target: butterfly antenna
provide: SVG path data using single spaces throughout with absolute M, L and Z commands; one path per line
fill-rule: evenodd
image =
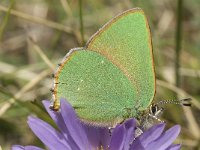
M 191 104 L 191 100 L 193 99 L 189 98 L 183 98 L 185 99 L 175 100 L 163 100 L 157 103 L 157 105 L 173 104 L 185 106 L 189 106 L 190 108 Z

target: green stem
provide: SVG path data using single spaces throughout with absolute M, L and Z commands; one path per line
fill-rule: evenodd
M 8 24 L 9 19 L 11 10 L 14 5 L 14 0 L 11 0 L 9 8 L 3 20 L 1 25 L 0 26 L 0 40 L 2 40 L 3 34 L 7 24 Z
M 180 55 L 181 49 L 182 33 L 182 14 L 183 4 L 183 0 L 178 0 L 177 7 L 177 19 L 176 34 L 176 50 L 175 48 L 176 52 L 175 65 L 175 70 L 176 82 L 176 86 L 179 87 L 180 87 L 180 74 L 179 70 L 180 66 Z
M 84 33 L 83 22 L 83 18 L 82 5 L 82 0 L 79 0 L 79 14 L 80 26 L 81 38 L 82 42 L 81 40 L 82 46 L 85 44 L 84 37 Z

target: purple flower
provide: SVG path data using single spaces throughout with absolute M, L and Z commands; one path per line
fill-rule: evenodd
M 124 123 L 116 126 L 113 130 L 111 137 L 108 128 L 100 128 L 89 126 L 83 125 L 78 119 L 74 110 L 70 104 L 66 100 L 62 99 L 61 102 L 61 112 L 55 112 L 49 109 L 50 102 L 45 100 L 43 103 L 47 111 L 58 127 L 59 131 L 55 129 L 47 123 L 42 120 L 35 117 L 28 117 L 28 124 L 31 129 L 35 134 L 44 144 L 49 150 L 95 150 L 99 149 L 120 150 L 179 150 L 181 145 L 176 145 L 172 144 L 178 135 L 180 131 L 180 127 L 177 125 L 171 128 L 164 132 L 165 125 L 164 123 L 156 125 L 144 132 L 138 137 L 135 137 L 136 123 L 135 119 L 129 119 Z M 14 145 L 11 150 L 41 150 L 43 149 L 33 146 L 26 146 Z

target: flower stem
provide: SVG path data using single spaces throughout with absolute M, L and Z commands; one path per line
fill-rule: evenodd
M 12 0 L 10 1 L 10 5 L 8 11 L 7 11 L 5 16 L 0 26 L 0 40 L 2 40 L 3 34 L 6 27 L 8 23 L 11 12 L 12 7 L 14 6 L 14 2 L 16 1 Z
M 83 22 L 83 18 L 82 5 L 82 0 L 79 0 L 79 15 L 80 27 L 81 37 L 81 41 L 82 47 L 85 43 L 84 38 L 84 33 Z
M 176 52 L 175 65 L 175 69 L 176 85 L 178 87 L 180 87 L 181 82 L 180 81 L 180 74 L 179 70 L 180 66 L 180 55 L 181 49 L 182 33 L 182 14 L 183 4 L 183 0 L 178 0 L 177 7 L 177 19 L 176 34 L 176 50 L 175 48 Z

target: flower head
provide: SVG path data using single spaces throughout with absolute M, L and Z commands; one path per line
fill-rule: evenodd
M 180 149 L 180 145 L 174 145 L 172 144 L 178 135 L 180 131 L 180 127 L 177 125 L 171 128 L 164 132 L 165 125 L 164 123 L 156 125 L 144 132 L 138 137 L 135 137 L 136 127 L 136 122 L 134 119 L 130 119 L 123 123 L 116 126 L 113 130 L 111 136 L 107 128 L 100 128 L 84 125 L 78 119 L 74 110 L 70 104 L 65 100 L 61 98 L 61 108 L 60 112 L 55 112 L 49 109 L 50 102 L 45 100 L 43 103 L 47 111 L 58 127 L 59 130 L 54 129 L 51 125 L 42 120 L 32 116 L 28 117 L 28 124 L 31 129 L 34 133 L 44 144 L 48 149 L 53 150 L 98 150 L 96 149 L 122 150 L 176 150 Z M 41 150 L 43 149 L 33 146 L 26 146 L 14 145 L 11 150 Z

